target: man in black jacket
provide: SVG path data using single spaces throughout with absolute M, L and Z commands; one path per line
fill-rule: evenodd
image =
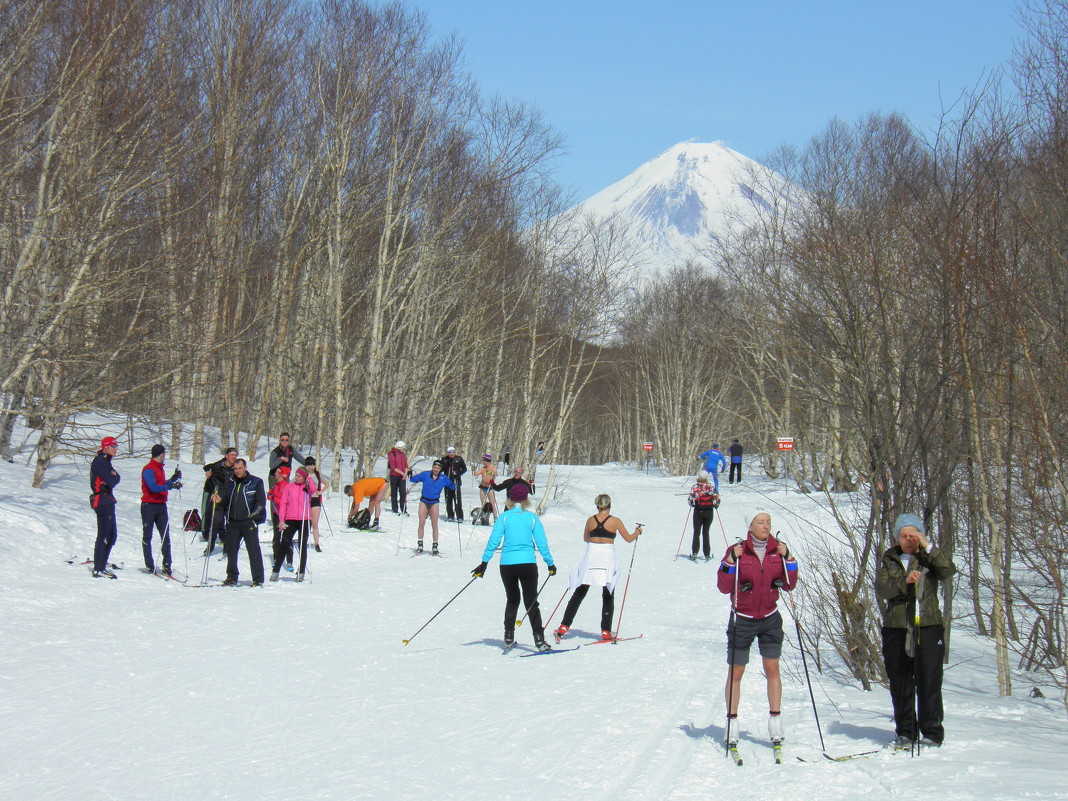
M 466 462 L 456 452 L 456 448 L 451 446 L 446 449 L 446 455 L 441 458 L 442 468 L 440 472 L 450 478 L 455 486 L 455 489 L 445 488 L 446 510 L 446 522 L 463 522 L 464 518 L 461 496 L 461 476 L 467 472 Z
M 237 458 L 233 466 L 232 475 L 219 493 L 214 494 L 212 499 L 225 514 L 226 522 L 223 544 L 227 560 L 227 577 L 223 583 L 224 587 L 237 585 L 239 575 L 237 555 L 243 540 L 249 557 L 253 587 L 261 586 L 264 579 L 264 570 L 257 526 L 266 520 L 266 493 L 261 479 L 248 473 L 246 460 Z
M 202 529 L 202 533 L 208 542 L 203 555 L 209 556 L 214 550 L 217 537 L 222 534 L 224 521 L 224 510 L 218 503 L 212 501 L 212 496 L 221 492 L 232 475 L 238 452 L 235 447 L 226 448 L 223 458 L 203 466 L 206 476 L 204 488 L 204 499 L 205 499 Z
M 733 484 L 736 476 L 739 484 L 742 480 L 742 465 L 744 450 L 743 446 L 740 445 L 739 440 L 735 438 L 729 448 L 729 483 Z

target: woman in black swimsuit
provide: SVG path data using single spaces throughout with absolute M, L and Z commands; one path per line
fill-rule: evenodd
M 602 587 L 601 640 L 612 640 L 612 620 L 614 613 L 614 590 L 619 574 L 619 566 L 615 556 L 614 542 L 617 534 L 628 542 L 632 542 L 642 533 L 640 524 L 632 534 L 627 531 L 620 519 L 610 514 L 611 498 L 605 493 L 594 499 L 598 512 L 587 520 L 584 531 L 584 540 L 587 544 L 586 554 L 569 576 L 569 587 L 574 590 L 566 608 L 561 625 L 553 633 L 558 644 L 569 630 L 576 614 L 591 585 Z

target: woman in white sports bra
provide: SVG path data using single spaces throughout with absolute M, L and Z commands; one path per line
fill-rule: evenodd
M 619 566 L 615 553 L 614 542 L 617 534 L 628 542 L 632 542 L 641 534 L 641 525 L 637 526 L 633 533 L 629 533 L 620 519 L 610 514 L 611 498 L 605 493 L 594 499 L 598 512 L 587 520 L 583 537 L 588 546 L 583 558 L 569 574 L 569 587 L 574 591 L 565 610 L 561 625 L 553 633 L 558 644 L 568 631 L 581 604 L 591 586 L 600 586 L 602 591 L 601 640 L 612 640 L 612 621 L 614 613 L 614 590 L 619 574 Z

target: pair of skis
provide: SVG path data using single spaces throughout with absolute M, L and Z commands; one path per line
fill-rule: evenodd
M 866 759 L 870 756 L 880 753 L 883 749 L 878 749 L 874 751 L 862 751 L 856 754 L 847 754 L 843 756 L 832 756 L 825 751 L 821 754 L 824 759 L 829 759 L 834 763 L 843 763 L 852 759 Z M 742 766 L 742 758 L 738 750 L 738 742 L 733 742 L 727 746 L 727 755 L 733 759 L 735 765 Z M 781 739 L 779 742 L 772 741 L 771 748 L 775 758 L 775 765 L 783 765 L 783 744 Z M 797 756 L 798 763 L 810 763 L 815 760 Z
M 544 651 L 537 651 L 519 655 L 522 657 L 527 657 L 576 651 L 583 647 L 609 643 L 615 644 L 616 643 L 640 639 L 645 635 L 641 634 L 633 637 L 621 638 L 614 638 L 606 640 L 596 640 L 591 642 L 583 643 L 567 648 L 554 648 Z M 507 645 L 503 653 L 508 653 L 514 647 L 515 643 L 508 647 Z

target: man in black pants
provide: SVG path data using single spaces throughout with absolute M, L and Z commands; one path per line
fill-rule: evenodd
M 738 482 L 741 483 L 742 477 L 742 458 L 744 450 L 736 437 L 729 448 L 729 460 L 730 464 L 729 473 L 729 483 L 733 484 L 736 476 Z
M 911 748 L 921 733 L 920 746 L 939 747 L 944 739 L 942 698 L 941 694 L 944 650 L 944 626 L 937 590 L 940 582 L 954 576 L 956 569 L 949 555 L 932 544 L 927 537 L 923 521 L 913 514 L 901 514 L 894 523 L 894 530 L 899 542 L 883 554 L 876 576 L 876 594 L 886 603 L 882 630 L 883 654 L 893 704 L 897 738 L 890 745 L 899 749 Z
M 234 463 L 232 475 L 221 492 L 213 496 L 213 500 L 225 511 L 226 523 L 223 544 L 227 560 L 227 577 L 223 583 L 224 587 L 237 585 L 239 573 L 237 555 L 243 541 L 249 556 L 253 587 L 261 586 L 264 579 L 264 570 L 257 526 L 266 520 L 266 493 L 261 479 L 248 473 L 246 460 L 238 458 Z
M 142 489 L 141 508 L 143 557 L 146 569 L 150 572 L 155 572 L 153 549 L 153 528 L 157 529 L 161 537 L 162 572 L 167 575 L 171 575 L 171 543 L 167 505 L 168 491 L 181 488 L 181 471 L 176 468 L 169 480 L 166 478 L 163 466 L 165 459 L 165 447 L 161 444 L 154 444 L 151 450 L 151 459 L 142 470 L 141 483 Z
M 456 453 L 456 448 L 450 446 L 446 450 L 446 455 L 441 458 L 442 468 L 441 472 L 453 481 L 455 489 L 445 488 L 446 510 L 446 522 L 463 522 L 464 518 L 461 496 L 461 476 L 467 472 L 466 462 Z
M 221 493 L 227 482 L 233 473 L 233 466 L 237 458 L 238 451 L 234 446 L 226 449 L 223 458 L 215 462 L 204 465 L 206 479 L 204 488 L 205 510 L 203 517 L 202 532 L 208 543 L 204 552 L 205 557 L 211 555 L 214 550 L 217 537 L 222 534 L 224 522 L 224 512 L 221 506 L 211 500 L 212 496 Z

